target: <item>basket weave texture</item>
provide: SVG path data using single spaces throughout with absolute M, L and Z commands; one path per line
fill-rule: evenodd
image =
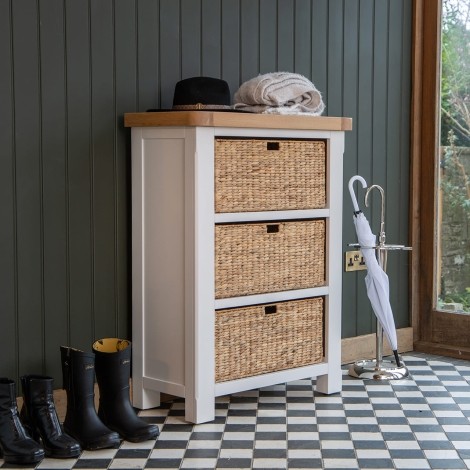
M 304 366 L 321 362 L 323 355 L 323 297 L 275 303 L 276 313 L 265 314 L 265 305 L 261 305 L 216 311 L 215 330 L 215 369 L 216 383 L 281 370 Z
M 312 209 L 325 207 L 326 199 L 326 176 L 325 172 L 326 158 L 326 145 L 324 141 L 316 140 L 286 140 L 216 139 L 215 146 L 215 209 L 216 213 L 227 212 L 241 212 Z
M 321 219 L 272 223 L 221 224 L 215 226 L 215 298 L 223 298 L 322 286 L 325 282 L 325 221 Z

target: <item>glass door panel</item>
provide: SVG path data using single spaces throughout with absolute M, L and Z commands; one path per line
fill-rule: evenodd
M 442 0 L 441 42 L 440 119 L 438 194 L 438 216 L 436 222 L 437 243 L 436 284 L 436 311 L 470 314 L 470 0 Z

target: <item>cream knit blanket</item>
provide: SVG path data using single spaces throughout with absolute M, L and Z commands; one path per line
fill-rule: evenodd
M 299 74 L 284 72 L 275 72 L 257 76 L 243 83 L 234 95 L 234 109 L 259 113 L 276 114 L 299 114 L 320 115 L 323 111 L 325 107 L 320 94 L 311 81 Z

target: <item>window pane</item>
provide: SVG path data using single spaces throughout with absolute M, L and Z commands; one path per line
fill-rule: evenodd
M 470 313 L 470 0 L 442 0 L 441 91 L 440 150 L 438 213 L 438 264 L 437 309 L 459 313 Z

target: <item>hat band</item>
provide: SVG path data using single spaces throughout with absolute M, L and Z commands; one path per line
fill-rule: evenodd
M 227 105 L 213 104 L 208 104 L 196 103 L 198 104 L 177 105 L 173 105 L 173 109 L 180 110 L 193 110 L 212 109 L 232 109 L 231 106 Z

